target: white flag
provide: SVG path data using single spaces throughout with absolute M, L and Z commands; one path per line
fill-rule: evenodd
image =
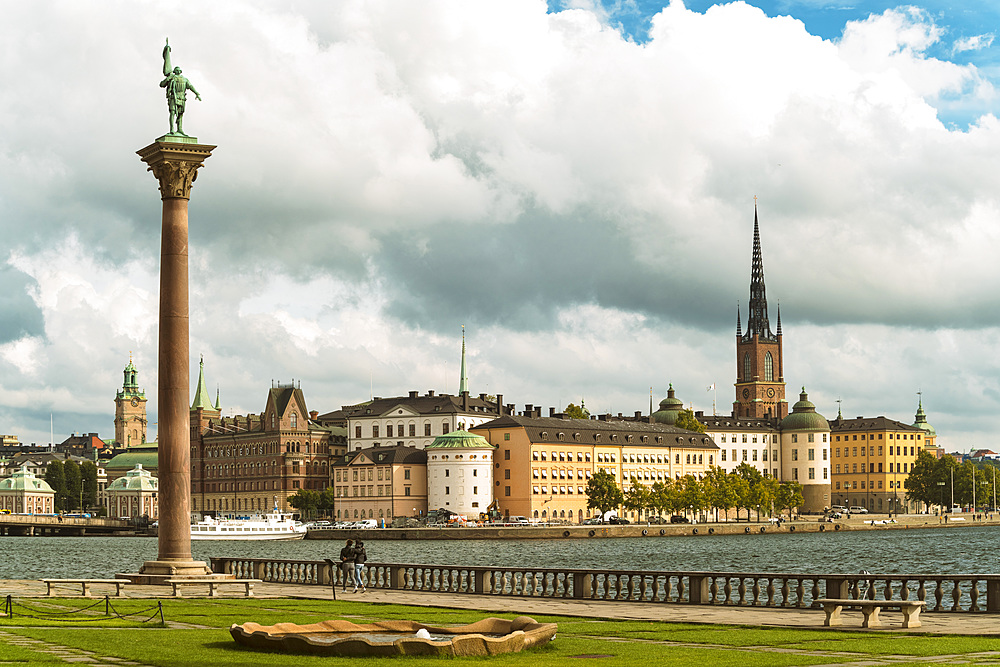
M 715 385 L 714 383 L 707 387 L 707 391 L 711 391 L 715 390 Z

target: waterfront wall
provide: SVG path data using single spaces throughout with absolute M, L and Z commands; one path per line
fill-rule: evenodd
M 724 523 L 647 525 L 533 526 L 442 528 L 384 528 L 370 529 L 310 528 L 305 539 L 320 540 L 375 539 L 392 540 L 516 539 L 597 539 L 602 538 L 692 536 L 705 537 L 717 535 L 811 533 L 868 530 L 901 530 L 917 528 L 937 528 L 942 527 L 934 516 L 925 521 L 874 525 L 858 523 L 828 523 L 804 521 L 786 522 L 782 524 L 728 522 Z
M 600 601 L 786 608 L 817 608 L 822 598 L 925 601 L 929 612 L 1000 612 L 1000 575 L 883 574 L 691 572 L 454 566 L 436 565 L 369 563 L 364 574 L 368 588 L 421 592 L 518 597 L 579 599 Z M 216 573 L 271 582 L 337 587 L 343 585 L 343 573 L 336 562 L 212 557 L 211 566 Z

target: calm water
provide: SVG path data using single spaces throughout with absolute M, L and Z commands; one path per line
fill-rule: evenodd
M 855 573 L 865 569 L 874 573 L 996 573 L 1000 527 L 963 527 L 897 531 L 866 531 L 834 533 L 723 536 L 529 540 L 366 541 L 369 561 L 453 565 L 530 566 L 651 570 L 772 572 L 785 573 Z M 27 579 L 72 577 L 106 577 L 118 572 L 134 572 L 144 561 L 156 558 L 157 538 L 103 537 L 0 537 L 0 579 Z M 227 556 L 316 560 L 336 558 L 343 543 L 335 541 L 303 540 L 291 542 L 194 542 L 191 549 L 196 560 Z

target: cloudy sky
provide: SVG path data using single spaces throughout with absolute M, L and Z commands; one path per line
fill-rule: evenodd
M 113 437 L 113 400 L 131 351 L 155 419 L 157 301 L 160 204 L 155 182 L 134 153 L 168 130 L 161 80 L 163 38 L 204 101 L 189 100 L 185 128 L 202 142 L 218 145 L 194 187 L 191 204 L 192 381 L 203 353 L 211 391 L 220 386 L 225 414 L 262 411 L 271 381 L 300 381 L 310 408 L 324 412 L 375 396 L 458 391 L 461 326 L 467 326 L 471 391 L 505 394 L 505 401 L 560 407 L 583 398 L 592 412 L 643 412 L 672 385 L 695 410 L 732 410 L 737 308 L 746 320 L 755 195 L 758 207 L 771 318 L 780 299 L 789 397 L 804 384 L 823 415 L 879 416 L 912 422 L 919 397 L 949 451 L 992 445 L 1000 406 L 1000 200 L 1000 61 L 994 39 L 1000 13 L 992 1 L 845 4 L 815 0 L 723 4 L 633 1 L 357 2 L 3 2 L 0 35 L 0 432 L 47 443 L 51 414 L 57 443 L 74 431 Z

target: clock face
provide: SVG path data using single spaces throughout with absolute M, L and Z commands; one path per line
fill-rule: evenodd
M 139 403 L 138 404 L 138 400 L 133 398 L 131 402 L 131 404 L 133 407 L 137 407 Z
M 750 392 L 748 388 L 744 388 L 743 391 L 743 397 L 744 399 L 749 398 Z
M 767 394 L 769 398 L 773 398 L 775 394 L 775 390 L 772 388 L 768 388 L 767 393 Z

